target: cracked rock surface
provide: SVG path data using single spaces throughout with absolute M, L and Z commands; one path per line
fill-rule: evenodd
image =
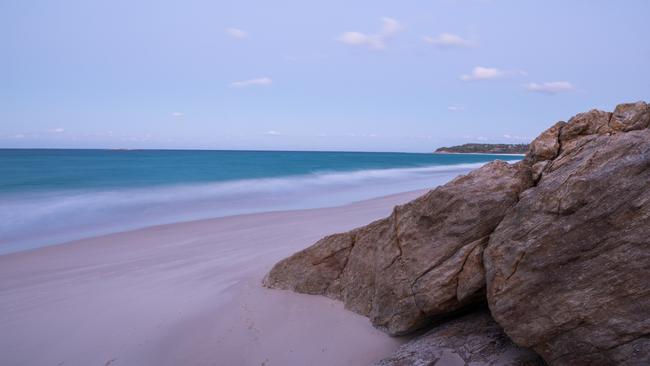
M 275 288 L 288 289 L 304 293 L 325 295 L 343 301 L 348 309 L 369 317 L 374 325 L 393 335 L 406 334 L 426 325 L 434 319 L 457 311 L 468 305 L 484 301 L 485 280 L 482 259 L 482 254 L 489 236 L 510 208 L 517 202 L 519 193 L 531 184 L 530 173 L 526 165 L 496 161 L 458 178 L 405 205 L 395 207 L 391 216 L 346 233 L 332 235 L 322 239 L 312 246 L 278 263 L 265 278 L 265 285 Z
M 491 235 L 484 257 L 487 279 L 489 305 L 494 317 L 516 343 L 534 349 L 552 365 L 633 365 L 650 364 L 650 131 L 647 127 L 650 120 L 649 107 L 644 103 L 620 105 L 613 114 L 595 111 L 579 115 L 564 125 L 556 136 L 560 148 L 541 173 L 541 178 L 536 186 L 523 192 L 520 200 Z M 629 121 L 611 123 L 618 119 Z
M 445 323 L 433 329 L 411 342 L 407 343 L 401 347 L 389 357 L 377 362 L 374 366 L 411 366 L 415 365 L 430 366 L 448 366 L 452 365 L 467 366 L 539 366 L 545 365 L 544 361 L 537 355 L 529 350 L 518 346 L 511 341 L 496 322 L 492 318 L 488 310 L 480 310 Z
M 369 317 L 373 324 L 392 335 L 405 334 L 452 315 L 465 308 L 487 300 L 492 316 L 516 344 L 534 349 L 551 365 L 650 365 L 650 106 L 643 102 L 620 104 L 612 113 L 595 110 L 577 115 L 567 122 L 558 122 L 533 141 L 525 160 L 515 164 L 495 161 L 435 189 L 410 203 L 396 207 L 390 216 L 349 232 L 329 236 L 277 264 L 263 281 L 266 286 L 328 296 L 343 301 L 348 309 Z

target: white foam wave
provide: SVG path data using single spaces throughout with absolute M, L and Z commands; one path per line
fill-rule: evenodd
M 333 206 L 404 191 L 433 187 L 483 164 L 477 163 L 445 166 L 433 166 L 410 168 L 366 170 L 346 172 L 322 172 L 303 176 L 242 180 L 216 183 L 93 191 L 59 191 L 34 194 L 6 195 L 0 196 L 4 203 L 0 207 L 0 254 L 100 234 L 166 223 L 246 213 L 291 209 Z

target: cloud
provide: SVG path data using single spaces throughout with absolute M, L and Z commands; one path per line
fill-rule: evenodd
M 566 81 L 554 81 L 556 82 L 530 83 L 523 85 L 528 91 L 549 94 L 557 94 L 561 92 L 567 92 L 575 90 L 574 86 L 570 82 Z
M 501 136 L 506 139 L 522 141 L 531 141 L 532 139 L 530 137 L 520 136 L 508 134 L 505 134 Z
M 464 74 L 460 76 L 460 79 L 464 81 L 473 81 L 488 80 L 497 79 L 510 76 L 519 75 L 526 75 L 526 72 L 519 70 L 503 70 L 496 68 L 491 68 L 478 66 L 473 68 L 471 74 Z
M 56 128 L 48 130 L 48 132 L 53 133 L 61 133 L 65 132 L 65 129 L 63 128 L 59 127 L 57 128 Z
M 457 112 L 457 111 L 461 111 L 465 110 L 465 107 L 460 105 L 451 105 L 446 108 L 450 111 Z
M 179 118 L 183 116 L 184 114 L 181 112 L 173 112 L 172 111 L 171 116 L 175 118 Z
M 473 68 L 471 74 L 465 74 L 460 76 L 461 80 L 465 81 L 486 80 L 499 78 L 504 76 L 504 71 L 500 70 L 496 68 L 488 68 L 479 66 Z
M 266 132 L 265 131 L 264 135 L 275 136 L 280 136 L 284 135 L 284 134 L 274 130 L 270 130 Z
M 256 78 L 247 80 L 237 81 L 230 83 L 230 86 L 236 88 L 240 88 L 252 86 L 267 86 L 272 84 L 272 79 L 267 77 L 262 77 L 260 78 Z
M 475 45 L 475 43 L 469 40 L 462 38 L 461 36 L 449 33 L 442 33 L 435 37 L 427 36 L 423 38 L 424 41 L 442 48 L 461 47 L 471 47 Z
M 240 40 L 245 39 L 248 37 L 248 33 L 245 31 L 240 29 L 234 28 L 227 28 L 226 30 L 226 34 L 227 34 L 233 38 L 236 39 Z
M 478 141 L 486 141 L 490 140 L 489 138 L 482 136 L 476 136 L 466 135 L 461 137 L 465 138 L 463 139 Z
M 385 17 L 381 18 L 382 26 L 378 34 L 367 34 L 355 31 L 348 31 L 341 34 L 337 39 L 341 42 L 353 46 L 362 46 L 377 50 L 381 50 L 386 48 L 386 40 L 393 35 L 401 30 L 402 28 L 398 21 L 392 18 Z
M 341 42 L 350 45 L 366 45 L 371 48 L 378 49 L 384 48 L 383 42 L 375 35 L 368 35 L 358 32 L 345 32 L 337 39 Z
M 392 35 L 400 31 L 401 30 L 401 26 L 398 21 L 392 18 L 387 17 L 383 17 L 382 19 L 381 17 L 382 25 L 381 35 L 385 37 Z

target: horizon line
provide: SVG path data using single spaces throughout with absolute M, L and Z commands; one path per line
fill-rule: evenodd
M 103 148 L 99 147 L 95 148 L 75 147 L 0 147 L 0 150 L 91 150 L 123 152 L 130 151 L 211 151 L 234 152 L 312 152 L 316 153 L 320 152 L 325 153 L 391 153 L 414 154 L 443 154 L 488 155 L 505 155 L 497 153 L 439 153 L 435 151 L 436 148 L 430 151 L 417 152 L 411 151 L 379 151 L 357 150 L 293 150 L 289 149 L 285 150 L 281 149 L 276 150 L 272 149 L 220 149 L 198 148 Z M 512 144 L 508 143 L 477 143 L 480 144 L 493 145 L 497 144 L 518 145 L 528 145 L 525 143 Z M 439 148 L 450 147 L 448 146 L 442 146 Z M 463 146 L 461 145 L 450 145 L 453 146 Z

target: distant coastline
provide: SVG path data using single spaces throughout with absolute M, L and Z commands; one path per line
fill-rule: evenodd
M 435 150 L 435 153 L 446 153 L 444 154 L 452 153 L 475 154 L 491 154 L 514 155 L 525 155 L 528 150 L 529 146 L 528 144 L 489 144 L 470 143 L 461 145 L 448 147 L 442 147 Z
M 490 153 L 484 152 L 480 153 L 476 152 L 452 152 L 438 151 L 434 151 L 433 154 L 452 155 L 458 154 L 459 155 L 493 155 L 514 156 L 524 156 L 527 154 L 523 153 L 502 153 L 488 152 Z

